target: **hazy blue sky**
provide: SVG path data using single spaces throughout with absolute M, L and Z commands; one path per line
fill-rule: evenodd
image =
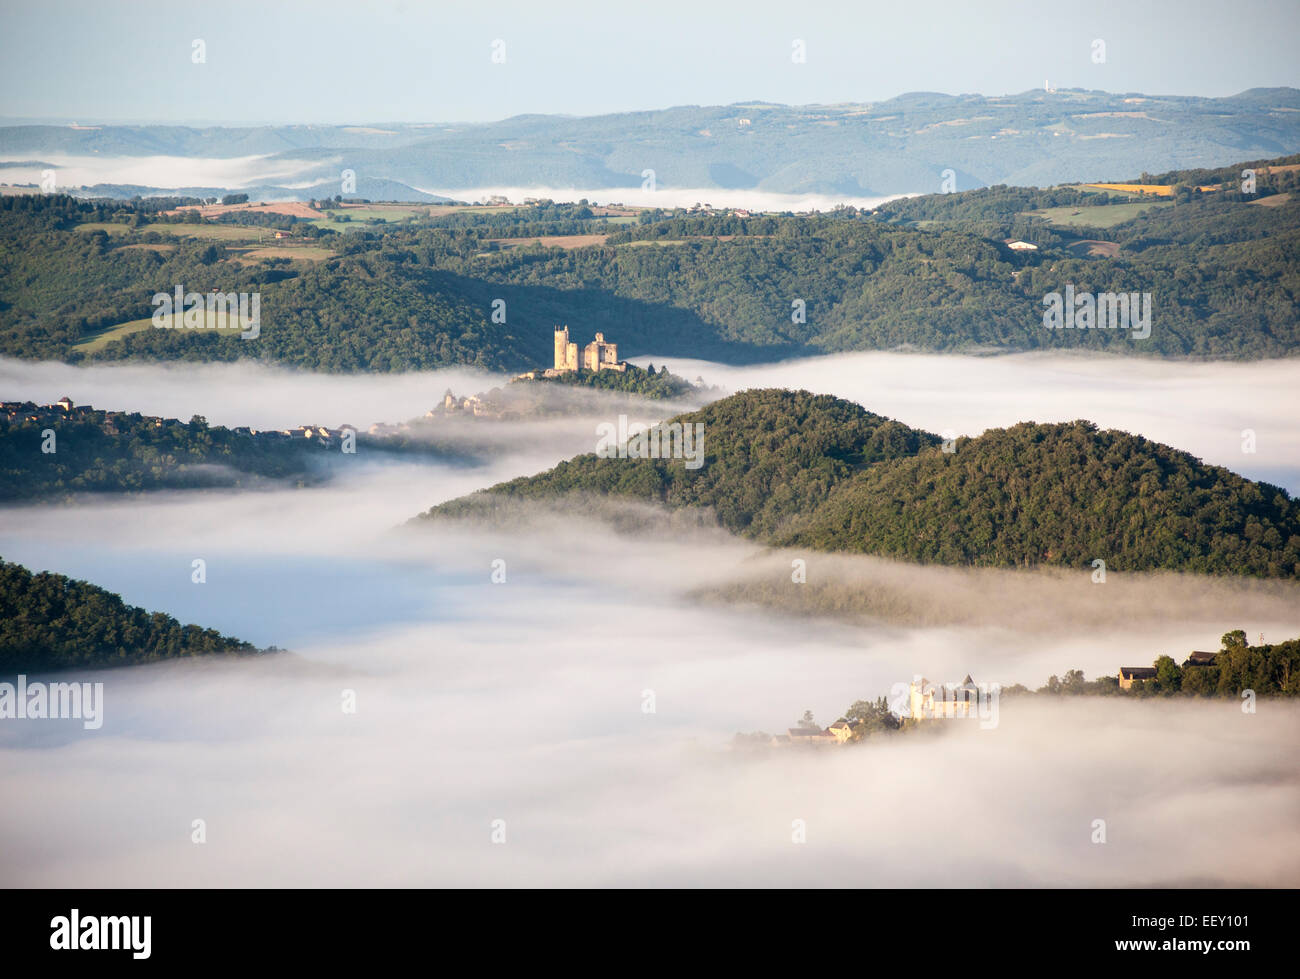
M 0 116 L 78 120 L 335 122 L 490 120 L 523 113 L 588 114 L 686 104 L 720 104 L 757 99 L 788 103 L 873 101 L 916 90 L 1001 94 L 1052 85 L 1156 94 L 1229 95 L 1251 87 L 1300 86 L 1300 0 L 1101 2 L 818 2 L 795 0 L 608 2 L 418 2 L 414 0 L 206 0 L 59 0 L 37 3 L 0 0 Z M 193 39 L 206 42 L 206 64 L 191 62 Z M 806 63 L 790 58 L 796 38 L 806 42 Z M 493 41 L 504 41 L 505 63 L 492 63 Z M 1105 63 L 1093 63 L 1092 44 L 1106 42 Z

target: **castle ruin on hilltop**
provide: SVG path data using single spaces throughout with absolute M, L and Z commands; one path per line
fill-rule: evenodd
M 606 342 L 603 333 L 596 333 L 594 340 L 583 349 L 580 361 L 577 343 L 569 341 L 569 328 L 565 326 L 554 330 L 554 360 L 553 367 L 545 373 L 547 377 L 583 369 L 594 371 L 607 370 L 626 371 L 627 364 L 618 360 L 617 344 Z

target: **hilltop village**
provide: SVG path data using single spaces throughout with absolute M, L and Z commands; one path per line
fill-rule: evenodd
M 29 424 L 55 425 L 68 421 L 95 424 L 108 436 L 118 436 L 142 423 L 160 429 L 176 424 L 187 424 L 178 420 L 132 412 L 97 410 L 88 405 L 76 405 L 70 397 L 64 396 L 53 404 L 42 405 L 32 402 L 0 402 L 0 420 L 13 427 Z M 263 442 L 299 441 L 328 449 L 337 445 L 347 432 L 357 433 L 357 427 L 345 423 L 334 429 L 318 425 L 303 425 L 287 429 L 259 429 L 247 426 L 237 426 L 229 429 L 233 434 L 251 437 Z M 380 434 L 375 430 L 384 426 L 371 426 L 370 434 Z
M 550 368 L 537 368 L 514 376 L 506 386 L 468 397 L 458 397 L 448 389 L 441 403 L 425 415 L 426 419 L 450 416 L 468 416 L 498 419 L 555 413 L 555 405 L 545 405 L 538 396 L 544 383 L 587 388 L 653 399 L 688 398 L 718 390 L 706 387 L 701 376 L 693 383 L 669 373 L 667 366 L 640 368 L 619 359 L 617 343 L 607 340 L 603 332 L 595 332 L 593 340 L 581 348 L 572 340 L 567 326 L 558 326 L 554 328 L 553 362 Z
M 397 423 L 374 423 L 364 433 L 379 438 L 419 433 L 420 426 L 443 417 L 467 417 L 503 420 L 556 413 L 558 409 L 541 404 L 535 391 L 515 382 L 556 380 L 653 398 L 686 396 L 697 388 L 685 380 L 668 374 L 667 369 L 645 371 L 619 360 L 617 343 L 608 342 L 601 331 L 581 350 L 570 340 L 567 326 L 554 329 L 554 366 L 516 375 L 508 386 L 461 398 L 448 389 L 440 401 L 420 418 Z M 10 428 L 26 425 L 53 425 L 69 421 L 95 424 L 109 437 L 149 424 L 158 429 L 183 422 L 140 413 L 95 409 L 88 405 L 77 405 L 67 395 L 50 405 L 31 402 L 0 402 L 0 421 Z M 265 443 L 291 441 L 333 450 L 348 432 L 361 433 L 355 425 L 344 423 L 332 428 L 314 423 L 283 429 L 260 429 L 249 426 L 232 427 L 229 431 Z
M 1116 696 L 1135 699 L 1171 697 L 1242 699 L 1300 696 L 1300 638 L 1269 645 L 1260 634 L 1257 645 L 1249 645 L 1244 630 L 1234 630 L 1223 635 L 1221 651 L 1192 651 L 1180 664 L 1170 656 L 1160 656 L 1151 667 L 1120 666 L 1118 675 L 1086 680 L 1081 670 L 1069 670 L 1063 678 L 1052 675 L 1044 686 L 1034 691 L 1021 685 L 976 684 L 968 674 L 962 683 L 936 685 L 921 676 L 891 692 L 891 698 L 855 702 L 840 719 L 824 729 L 815 723 L 810 711 L 784 734 L 737 734 L 732 745 L 739 748 L 828 747 L 860 742 L 878 735 L 919 729 L 940 730 L 932 721 L 960 719 L 978 721 L 983 729 L 998 725 L 999 701 L 1003 697 Z

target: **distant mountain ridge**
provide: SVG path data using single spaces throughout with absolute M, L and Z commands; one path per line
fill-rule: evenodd
M 881 102 L 794 106 L 752 101 L 725 106 L 689 106 L 587 117 L 525 115 L 490 123 L 426 125 L 216 127 L 140 126 L 11 126 L 0 128 L 0 157 L 27 159 L 63 154 L 88 157 L 153 156 L 232 158 L 263 155 L 280 175 L 287 160 L 302 164 L 293 182 L 255 178 L 248 183 L 302 197 L 317 195 L 347 168 L 379 187 L 439 190 L 503 187 L 641 188 L 647 168 L 661 187 L 866 196 L 936 192 L 948 170 L 960 190 L 1002 183 L 1037 186 L 1227 163 L 1243 158 L 1280 156 L 1300 150 L 1300 90 L 1268 87 L 1221 98 L 1119 94 L 1074 89 L 1036 90 L 1002 96 L 908 93 Z

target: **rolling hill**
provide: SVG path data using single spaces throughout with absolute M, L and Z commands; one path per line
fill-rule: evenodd
M 161 215 L 148 203 L 85 202 L 58 195 L 0 196 L 0 353 L 28 357 L 209 361 L 246 359 L 323 371 L 404 371 L 460 364 L 514 371 L 549 363 L 553 326 L 612 336 L 626 356 L 659 355 L 739 363 L 856 350 L 918 350 L 948 352 L 1089 349 L 1124 355 L 1237 359 L 1293 356 L 1300 345 L 1300 168 L 1275 161 L 1260 164 L 1256 193 L 1240 191 L 1240 167 L 1165 175 L 1179 193 L 1151 200 L 1076 187 L 1048 189 L 998 187 L 898 201 L 873 211 L 756 215 L 655 210 L 614 214 L 579 203 L 508 208 L 397 208 L 401 221 L 375 219 L 339 234 L 334 210 L 307 221 L 272 214 L 229 215 L 221 222 Z M 199 291 L 258 292 L 266 328 L 251 342 L 210 331 L 123 329 L 150 317 L 150 296 L 180 284 Z M 1043 297 L 1069 286 L 1079 293 L 1146 293 L 1152 309 L 1151 335 L 1135 342 L 1127 330 L 1044 330 Z M 267 220 L 289 227 L 294 248 L 257 247 Z M 1205 193 L 1183 185 L 1214 178 L 1216 189 Z M 1011 250 L 1007 238 L 1028 240 L 1034 249 Z
M 772 545 L 864 553 L 957 566 L 1030 567 L 1041 565 L 1089 568 L 1098 558 L 1117 571 L 1167 570 L 1283 578 L 1300 577 L 1300 504 L 1278 487 L 1251 481 L 1172 448 L 1124 432 L 1099 430 L 1086 420 L 1065 424 L 1024 423 L 943 446 L 938 437 L 877 416 L 840 399 L 778 389 L 740 393 L 673 421 L 704 424 L 706 463 L 692 472 L 682 460 L 578 457 L 539 475 L 517 479 L 431 509 L 421 520 L 491 516 L 510 500 L 550 500 L 573 494 L 628 498 L 669 507 L 711 510 L 726 529 Z

